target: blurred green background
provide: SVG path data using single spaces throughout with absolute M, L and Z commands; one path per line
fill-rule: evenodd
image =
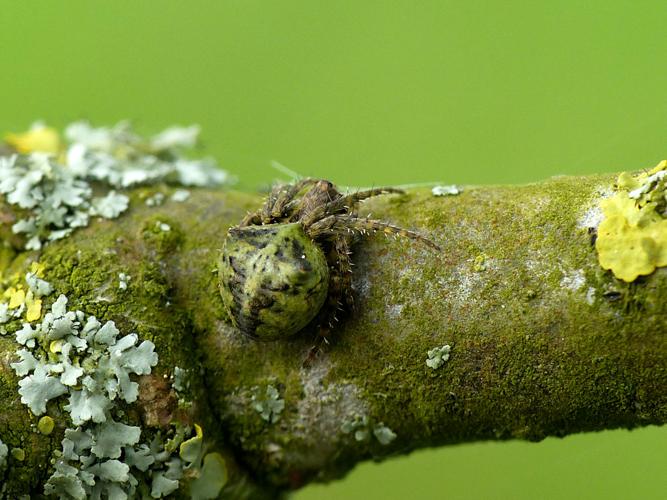
M 269 166 L 274 159 L 305 175 L 325 177 L 344 185 L 378 185 L 433 181 L 452 183 L 512 183 L 532 181 L 558 174 L 580 174 L 650 167 L 667 156 L 667 7 L 663 1 L 376 1 L 237 0 L 203 1 L 43 1 L 3 2 L 0 12 L 0 132 L 24 129 L 37 118 L 57 126 L 82 117 L 100 125 L 131 117 L 140 131 L 154 132 L 169 124 L 201 123 L 206 150 L 218 158 L 221 165 L 239 176 L 242 188 L 253 189 L 280 175 Z M 360 466 L 344 480 L 331 485 L 309 487 L 295 495 L 296 500 L 439 498 L 464 499 L 589 499 L 664 498 L 667 493 L 667 428 L 582 435 L 539 443 L 487 443 L 418 452 L 409 457 Z

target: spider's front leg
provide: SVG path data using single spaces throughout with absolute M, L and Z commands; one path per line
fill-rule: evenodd
M 318 182 L 318 179 L 305 178 L 289 185 L 278 194 L 270 210 L 271 216 L 274 219 L 278 219 L 287 218 L 290 214 L 292 207 L 290 204 L 299 193 L 305 188 Z
M 327 204 L 325 207 L 325 211 L 327 215 L 336 214 L 343 212 L 352 213 L 353 208 L 359 203 L 369 198 L 384 194 L 405 194 L 405 191 L 401 189 L 389 187 L 384 187 L 382 188 L 375 188 L 351 193 L 343 195 Z
M 318 235 L 324 232 L 329 232 L 342 235 L 346 233 L 355 232 L 363 235 L 380 232 L 387 236 L 400 236 L 414 240 L 420 241 L 435 250 L 442 250 L 436 243 L 416 232 L 384 222 L 380 220 L 357 217 L 353 215 L 331 215 L 313 224 L 310 228 L 311 234 Z
M 273 222 L 277 219 L 274 215 L 276 205 L 283 202 L 286 197 L 293 198 L 292 191 L 298 184 L 288 185 L 278 184 L 274 185 L 269 194 L 262 207 L 254 212 L 248 213 L 242 220 L 239 225 L 241 227 L 246 227 L 252 225 L 258 225 L 269 224 Z

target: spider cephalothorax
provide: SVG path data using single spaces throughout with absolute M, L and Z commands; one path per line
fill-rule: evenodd
M 342 195 L 330 181 L 311 179 L 304 179 L 292 184 L 275 186 L 261 209 L 246 216 L 238 226 L 230 228 L 224 246 L 219 267 L 221 295 L 231 321 L 245 334 L 260 340 L 274 340 L 291 336 L 313 321 L 319 324 L 321 335 L 326 335 L 339 309 L 352 306 L 350 247 L 359 236 L 372 232 L 381 231 L 389 235 L 399 235 L 421 240 L 433 247 L 438 248 L 435 244 L 415 233 L 378 220 L 357 217 L 355 209 L 359 202 L 370 197 L 387 193 L 403 193 L 400 189 L 388 188 L 371 189 Z

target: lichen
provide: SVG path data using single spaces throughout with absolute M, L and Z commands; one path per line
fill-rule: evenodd
M 433 187 L 431 191 L 434 196 L 452 196 L 457 195 L 461 193 L 463 189 L 459 186 L 453 185 L 439 185 Z
M 262 419 L 270 423 L 276 423 L 280 418 L 281 413 L 285 407 L 285 401 L 281 398 L 278 390 L 274 386 L 269 384 L 265 389 L 265 393 L 263 396 L 258 388 L 252 397 L 253 403 L 253 407 L 260 415 Z
M 159 439 L 151 447 L 140 443 L 141 428 L 118 421 L 123 414 L 117 406 L 117 399 L 132 403 L 138 398 L 138 385 L 129 375 L 148 375 L 158 360 L 152 342 L 144 341 L 138 345 L 136 333 L 118 337 L 120 332 L 111 320 L 103 324 L 93 316 L 87 316 L 80 311 L 67 311 L 67 298 L 61 294 L 42 321 L 34 327 L 27 322 L 16 334 L 17 342 L 27 347 L 18 351 L 20 361 L 11 364 L 17 375 L 22 378 L 19 382 L 21 399 L 36 416 L 45 413 L 50 400 L 69 393 L 69 403 L 63 406 L 75 427 L 66 430 L 54 472 L 44 486 L 44 494 L 79 499 L 103 495 L 115 498 L 126 498 L 133 495 L 141 480 L 152 481 L 158 498 L 169 489 L 164 482 L 175 482 L 175 491 L 182 475 L 182 467 L 165 450 Z M 43 416 L 36 425 L 41 434 L 48 435 L 55 429 L 52 417 Z M 24 455 L 22 449 L 14 448 L 11 455 L 17 460 L 23 460 Z M 50 284 L 44 283 L 41 288 L 51 289 Z
M 227 468 L 225 459 L 218 452 L 207 453 L 202 429 L 199 425 L 195 424 L 196 435 L 180 444 L 179 455 L 184 464 L 183 469 L 185 474 L 191 481 L 189 485 L 190 498 L 197 500 L 207 500 L 217 498 L 221 490 L 227 482 Z
M 21 153 L 40 152 L 56 154 L 62 150 L 62 142 L 59 134 L 57 130 L 47 126 L 41 122 L 37 122 L 32 125 L 28 131 L 21 133 L 10 133 L 5 136 L 5 142 L 16 150 Z
M 77 228 L 86 227 L 94 216 L 113 220 L 129 208 L 129 196 L 115 191 L 142 184 L 170 183 L 185 186 L 221 185 L 231 182 L 231 177 L 209 160 L 195 160 L 184 158 L 181 150 L 195 146 L 199 130 L 197 126 L 185 128 L 173 127 L 149 139 L 136 135 L 126 121 L 111 128 L 94 128 L 85 122 L 77 122 L 68 126 L 65 132 L 66 141 L 62 141 L 54 129 L 38 125 L 26 133 L 8 135 L 5 140 L 18 154 L 0 157 L 0 194 L 4 195 L 7 202 L 22 212 L 21 218 L 11 226 L 14 234 L 25 234 L 25 249 L 39 250 L 45 243 L 67 237 Z M 159 192 L 149 199 L 152 207 L 163 203 L 165 195 Z M 102 196 L 94 196 L 93 183 L 96 189 L 106 191 Z
M 373 429 L 373 434 L 378 441 L 382 445 L 388 445 L 395 440 L 397 436 L 390 428 L 386 426 L 382 423 L 381 423 Z
M 428 350 L 427 354 L 426 365 L 430 368 L 434 370 L 438 369 L 446 363 L 449 359 L 451 350 L 451 346 L 449 344 L 445 344 L 445 345 Z
M 119 282 L 118 287 L 119 289 L 124 291 L 128 289 L 128 284 L 131 278 L 131 276 L 126 273 L 120 272 L 122 273 L 118 273 L 118 278 Z
M 2 472 L 6 467 L 6 462 L 8 454 L 8 447 L 0 438 L 0 472 Z
M 488 264 L 487 265 L 488 256 L 483 253 L 477 255 L 474 259 L 473 264 L 473 271 L 478 272 L 482 272 L 487 270 Z
M 356 442 L 367 442 L 372 435 L 380 444 L 384 446 L 388 445 L 396 439 L 397 435 L 387 426 L 383 422 L 373 425 L 370 418 L 366 414 L 361 415 L 356 413 L 349 418 L 345 419 L 341 425 L 340 429 L 343 434 L 351 434 Z
M 51 285 L 42 279 L 44 267 L 33 261 L 30 271 L 24 275 L 24 280 L 21 279 L 21 274 L 17 273 L 5 279 L 0 279 L 0 325 L 0 335 L 5 335 L 7 331 L 4 325 L 13 320 L 24 319 L 28 322 L 36 321 L 41 317 L 42 309 L 42 298 L 49 295 L 53 292 Z
M 600 202 L 604 217 L 598 228 L 596 244 L 600 265 L 605 269 L 611 270 L 617 278 L 627 282 L 632 282 L 640 276 L 650 274 L 658 267 L 667 266 L 667 160 L 661 162 L 653 169 L 635 176 L 625 173 L 621 174 L 617 181 L 618 192 Z
M 55 425 L 54 419 L 47 415 L 40 418 L 37 424 L 37 428 L 40 433 L 44 435 L 49 435 L 53 432 Z

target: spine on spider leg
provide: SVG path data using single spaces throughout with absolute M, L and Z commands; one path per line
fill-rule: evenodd
M 355 229 L 362 232 L 381 232 L 387 236 L 393 235 L 420 241 L 433 249 L 439 251 L 443 249 L 433 241 L 427 238 L 418 232 L 409 230 L 395 225 L 378 220 L 369 218 L 362 218 L 351 222 L 351 226 Z

